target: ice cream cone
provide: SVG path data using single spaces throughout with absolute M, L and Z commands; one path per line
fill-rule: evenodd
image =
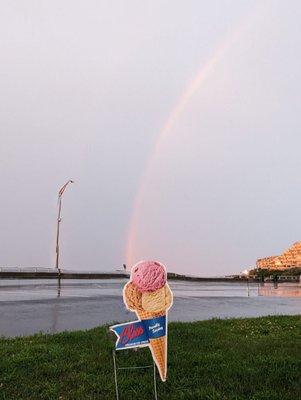
M 152 355 L 157 367 L 162 381 L 166 381 L 167 369 L 167 332 L 166 335 L 162 337 L 154 339 L 149 339 L 150 344 L 149 345 Z M 165 310 L 157 313 L 152 313 L 144 311 L 140 311 L 136 310 L 136 314 L 140 320 L 144 320 L 148 319 L 155 318 L 167 315 Z

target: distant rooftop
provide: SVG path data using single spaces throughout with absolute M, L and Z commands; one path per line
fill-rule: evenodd
M 296 242 L 289 248 L 280 255 L 278 256 L 272 256 L 261 258 L 257 260 L 256 267 L 262 269 L 277 269 L 282 270 L 292 268 L 301 267 L 301 241 Z

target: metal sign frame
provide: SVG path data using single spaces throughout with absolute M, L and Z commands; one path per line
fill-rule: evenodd
M 138 366 L 128 367 L 118 367 L 116 357 L 116 351 L 115 348 L 112 352 L 114 371 L 115 388 L 116 396 L 116 400 L 120 400 L 119 394 L 118 379 L 117 371 L 120 370 L 127 370 L 144 369 L 148 369 L 152 368 L 153 369 L 153 373 L 154 393 L 154 400 L 158 400 L 157 393 L 156 371 L 156 366 L 154 362 L 153 361 L 153 365 Z

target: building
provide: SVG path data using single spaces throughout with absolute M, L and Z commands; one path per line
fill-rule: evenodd
M 301 241 L 295 243 L 288 249 L 282 254 L 278 256 L 272 256 L 264 258 L 258 259 L 255 266 L 259 269 L 272 269 L 285 270 L 285 269 L 301 267 Z

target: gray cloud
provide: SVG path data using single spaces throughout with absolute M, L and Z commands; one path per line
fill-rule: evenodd
M 77 181 L 65 194 L 62 229 L 62 265 L 74 269 L 112 269 L 124 262 L 126 239 L 139 182 L 158 134 L 171 109 L 202 63 L 206 63 L 217 45 L 248 13 L 252 14 L 256 5 L 253 1 L 174 2 L 162 1 L 153 2 L 39 1 L 2 1 L 0 17 L 0 49 L 2 61 L 0 67 L 0 157 L 1 201 L 0 265 L 54 265 L 54 246 L 57 191 L 68 178 Z M 288 5 L 281 2 L 267 2 L 235 43 L 226 53 L 190 101 L 156 156 L 147 181 L 148 191 L 143 199 L 134 250 L 135 258 L 160 258 L 172 270 L 208 275 L 238 271 L 255 262 L 257 257 L 280 252 L 293 241 L 301 239 L 297 212 L 300 201 L 299 175 L 300 165 L 300 63 L 300 3 L 292 0 Z

